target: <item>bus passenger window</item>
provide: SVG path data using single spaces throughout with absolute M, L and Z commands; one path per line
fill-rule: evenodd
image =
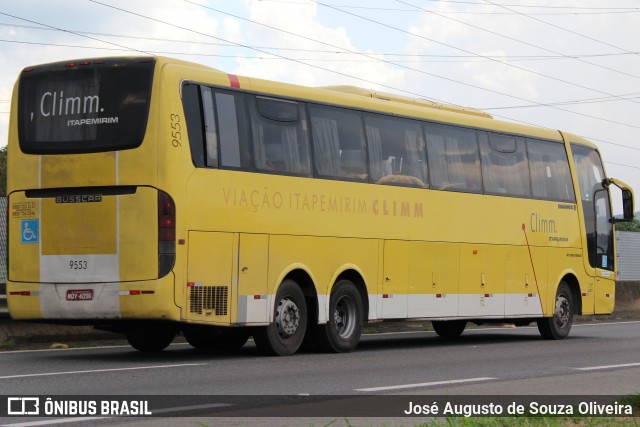
M 220 141 L 220 163 L 222 167 L 229 168 L 240 168 L 246 170 L 252 169 L 251 164 L 251 151 L 249 143 L 247 120 L 245 110 L 244 96 L 240 94 L 219 92 L 215 94 Z
M 533 197 L 540 199 L 567 202 L 575 202 L 575 197 L 570 172 L 567 155 L 563 144 L 558 142 L 543 141 L 531 139 L 526 139 L 531 177 Z
M 523 138 L 493 133 L 480 132 L 479 136 L 482 161 L 482 174 L 485 192 L 489 194 L 503 195 L 521 197 L 530 197 L 531 189 L 525 143 Z
M 260 170 L 307 176 L 310 175 L 310 163 L 306 120 L 303 107 L 297 102 L 260 97 L 255 97 L 255 102 L 251 102 L 251 124 L 255 167 Z
M 363 181 L 368 178 L 366 159 L 365 142 L 361 114 L 352 110 L 314 105 L 308 105 L 311 122 L 311 130 L 314 158 L 314 166 L 317 175 L 321 177 L 340 178 Z
M 479 151 L 475 130 L 445 125 L 433 124 L 425 124 L 425 130 L 431 185 L 435 188 L 446 190 L 482 193 Z
M 425 144 L 420 124 L 415 121 L 379 115 L 367 114 L 365 117 L 366 131 L 369 150 L 369 160 L 372 180 L 380 184 L 386 184 L 405 185 L 427 188 L 427 175 L 425 153 Z

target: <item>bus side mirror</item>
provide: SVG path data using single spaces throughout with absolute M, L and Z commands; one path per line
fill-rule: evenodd
M 606 178 L 603 182 L 604 186 L 614 185 L 620 189 L 622 193 L 623 211 L 623 219 L 612 219 L 612 222 L 626 222 L 633 221 L 635 216 L 634 207 L 634 198 L 633 191 L 630 186 L 625 183 L 624 182 L 614 178 Z
M 632 190 L 624 189 L 622 190 L 623 212 L 623 217 L 625 221 L 632 221 L 635 215 L 634 210 L 634 203 Z

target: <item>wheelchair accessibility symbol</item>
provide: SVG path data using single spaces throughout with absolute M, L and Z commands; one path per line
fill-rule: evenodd
M 39 243 L 39 219 L 21 219 L 21 243 Z

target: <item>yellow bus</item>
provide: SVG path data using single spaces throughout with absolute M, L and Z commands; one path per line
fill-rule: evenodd
M 467 323 L 503 322 L 524 325 L 536 322 L 544 339 L 566 338 L 576 314 L 609 314 L 613 311 L 615 291 L 615 250 L 610 185 L 621 188 L 625 221 L 633 217 L 633 192 L 626 184 L 606 177 L 597 147 L 581 137 L 563 132 L 499 121 L 480 111 L 343 86 L 311 88 L 238 76 L 194 64 L 161 57 L 92 59 L 48 64 L 24 68 L 16 84 L 12 100 L 8 154 L 9 230 L 8 306 L 13 319 L 68 324 L 84 324 L 123 333 L 134 349 L 160 352 L 181 332 L 196 349 L 237 350 L 252 336 L 259 349 L 268 354 L 290 355 L 304 344 L 322 351 L 347 352 L 356 348 L 366 321 L 429 319 L 438 335 L 450 338 L 460 336 Z

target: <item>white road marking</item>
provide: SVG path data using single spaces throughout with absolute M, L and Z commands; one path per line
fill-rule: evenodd
M 393 390 L 413 388 L 418 388 L 435 386 L 459 384 L 494 380 L 497 378 L 487 377 L 480 377 L 478 378 L 473 378 L 453 380 L 440 381 L 420 383 L 389 386 L 376 387 L 355 389 L 355 391 L 369 392 Z
M 23 374 L 4 376 L 0 376 L 0 380 L 5 379 L 25 378 L 32 377 L 52 376 L 61 375 L 65 375 L 82 374 L 91 373 L 110 372 L 125 371 L 149 369 L 156 369 L 171 368 L 191 366 L 203 366 L 208 364 L 206 363 L 194 363 L 190 364 L 161 365 L 149 366 L 144 366 L 121 368 L 102 369 L 75 371 L 55 372 L 43 373 Z
M 121 345 L 109 345 L 99 346 L 101 345 L 82 347 L 63 348 L 50 349 L 52 348 L 42 349 L 20 350 L 0 350 L 0 356 L 13 354 L 26 353 L 51 352 L 69 352 L 87 350 L 95 350 L 112 349 L 127 348 L 133 350 L 131 346 L 127 344 Z M 169 347 L 189 346 L 189 343 L 172 343 Z
M 68 418 L 49 420 L 44 420 L 10 424 L 5 424 L 6 427 L 30 427 L 52 425 L 77 422 L 91 421 L 103 419 L 115 418 L 116 417 L 105 416 L 103 417 L 82 417 Z M 226 407 L 234 406 L 232 404 L 224 403 L 216 403 L 212 404 L 207 404 L 179 407 L 165 408 L 152 411 L 153 415 L 173 412 L 206 409 Z
M 640 362 L 638 363 L 619 364 L 615 365 L 606 365 L 589 367 L 575 368 L 573 369 L 584 371 L 602 370 L 609 369 L 619 368 L 632 367 L 640 367 Z
M 588 326 L 604 326 L 608 325 L 629 324 L 633 324 L 640 323 L 640 321 L 620 321 L 618 322 L 604 322 L 584 323 L 578 323 L 573 325 L 574 327 L 579 326 L 577 327 Z

